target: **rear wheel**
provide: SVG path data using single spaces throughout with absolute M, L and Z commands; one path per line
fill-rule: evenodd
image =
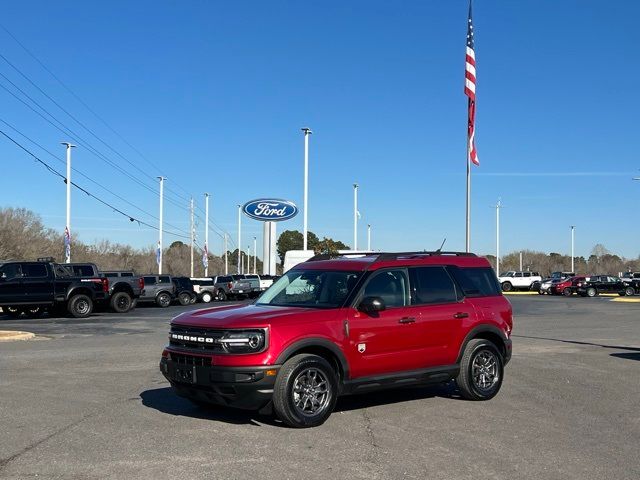
M 212 299 L 212 296 L 210 292 L 204 292 L 201 296 L 201 301 L 204 303 L 210 303 Z
M 112 297 L 110 301 L 111 309 L 117 313 L 125 313 L 129 311 L 132 307 L 133 302 L 131 297 L 128 293 L 124 292 L 116 292 Z
M 218 292 L 217 296 L 219 301 L 225 301 L 227 300 L 227 296 L 224 290 L 220 289 Z
M 277 415 L 286 425 L 297 428 L 313 427 L 323 424 L 333 411 L 337 399 L 338 385 L 338 376 L 327 360 L 320 356 L 309 354 L 299 354 L 286 361 L 278 374 L 274 388 L 273 399 L 273 406 Z
M 631 296 L 635 295 L 635 289 L 632 287 L 627 287 L 624 292 L 624 295 L 627 296 Z
M 183 306 L 189 305 L 191 302 L 191 297 L 188 292 L 183 292 L 178 295 L 178 297 L 179 303 Z
M 460 371 L 456 381 L 459 389 L 463 398 L 470 400 L 487 400 L 493 398 L 500 390 L 503 378 L 503 359 L 494 343 L 485 339 L 473 339 L 466 345 L 460 365 Z
M 69 299 L 67 307 L 68 311 L 73 317 L 78 318 L 85 318 L 89 316 L 92 312 L 93 308 L 93 303 L 90 297 L 84 294 L 80 294 L 74 296 Z
M 503 282 L 502 285 L 502 290 L 506 292 L 512 291 L 513 287 L 513 285 L 509 282 Z
M 570 288 L 565 288 L 562 292 L 563 295 L 566 296 L 571 296 L 572 294 L 572 292 Z
M 168 293 L 164 292 L 161 292 L 156 298 L 156 303 L 159 307 L 164 308 L 166 308 L 170 306 L 171 301 L 171 297 Z
M 591 287 L 586 290 L 587 297 L 594 297 L 598 294 L 597 290 L 593 287 Z

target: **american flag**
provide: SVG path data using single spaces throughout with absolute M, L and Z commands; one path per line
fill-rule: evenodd
M 465 78 L 465 84 L 464 91 L 468 99 L 468 124 L 467 147 L 468 159 L 476 165 L 479 165 L 479 162 L 475 145 L 475 128 L 476 96 L 476 66 L 474 46 L 474 33 L 472 21 L 472 10 L 470 1 L 469 5 L 468 24 L 466 47 Z
M 71 240 L 70 233 L 68 226 L 65 227 L 64 236 L 65 255 L 65 259 L 67 260 L 67 262 L 70 257 Z
M 203 250 L 203 254 L 202 259 L 203 267 L 207 268 L 208 266 L 208 248 L 206 243 L 205 242 Z

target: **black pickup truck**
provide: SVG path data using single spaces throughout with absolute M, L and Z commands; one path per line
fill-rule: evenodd
M 71 263 L 63 265 L 66 269 L 71 271 L 74 276 L 85 278 L 102 277 L 107 278 L 109 282 L 109 305 L 114 312 L 119 313 L 125 313 L 133 309 L 144 288 L 144 281 L 142 277 L 136 276 L 133 272 L 127 271 L 109 271 L 101 272 L 95 264 L 89 263 Z
M 25 315 L 32 316 L 39 316 L 44 310 L 48 310 L 52 313 L 60 313 L 66 311 L 76 318 L 84 318 L 89 316 L 97 302 L 107 302 L 109 297 L 109 284 L 107 279 L 98 277 L 88 278 L 80 278 L 72 275 L 64 266 L 49 262 L 12 261 L 0 263 L 0 305 L 5 313 L 15 316 Z

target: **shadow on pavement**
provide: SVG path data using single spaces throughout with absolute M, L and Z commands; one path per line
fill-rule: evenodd
M 438 397 L 454 399 L 460 399 L 455 382 L 451 382 L 445 385 L 438 385 L 419 387 L 414 387 L 398 388 L 354 395 L 347 396 L 339 398 L 334 412 L 348 411 L 361 409 L 378 406 L 412 401 L 415 400 L 423 400 Z
M 636 352 L 614 353 L 613 352 L 610 356 L 624 359 L 640 361 L 640 351 Z
M 239 425 L 248 424 L 246 425 L 262 426 L 262 424 L 275 425 L 280 425 L 273 417 L 260 415 L 257 411 L 252 411 L 233 409 L 227 407 L 214 405 L 198 406 L 190 401 L 175 394 L 170 387 L 164 387 L 145 391 L 140 394 L 143 406 L 155 409 L 161 412 L 177 416 L 182 416 L 200 419 L 217 421 Z

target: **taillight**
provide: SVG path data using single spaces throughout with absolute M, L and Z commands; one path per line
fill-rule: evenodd
M 145 286 L 144 279 L 145 278 L 141 277 L 139 279 L 139 286 L 140 290 L 143 290 Z
M 102 284 L 103 292 L 108 293 L 109 289 L 109 280 L 106 278 L 102 278 Z
M 232 284 L 230 281 L 227 285 L 228 290 L 229 289 L 232 289 Z

